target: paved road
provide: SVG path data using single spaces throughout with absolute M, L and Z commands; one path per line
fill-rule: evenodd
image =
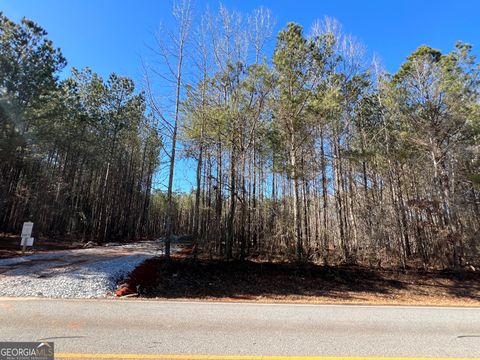
M 56 353 L 99 354 L 162 354 L 162 356 L 149 358 L 167 358 L 165 354 L 216 355 L 254 355 L 253 359 L 260 359 L 260 355 L 273 356 L 327 356 L 480 358 L 480 308 L 442 308 L 304 305 L 181 302 L 82 299 L 72 300 L 48 299 L 16 299 L 0 298 L 0 341 L 55 341 Z M 204 359 L 199 356 L 180 356 L 176 359 Z M 93 355 L 77 355 L 84 358 L 93 358 Z

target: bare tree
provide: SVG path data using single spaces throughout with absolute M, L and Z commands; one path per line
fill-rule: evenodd
M 146 68 L 146 89 L 150 103 L 151 109 L 162 122 L 163 128 L 169 133 L 170 141 L 170 148 L 167 152 L 169 159 L 168 174 L 167 197 L 167 205 L 164 224 L 165 242 L 165 255 L 169 259 L 172 230 L 172 218 L 174 209 L 173 198 L 173 191 L 174 175 L 177 146 L 178 128 L 179 122 L 183 83 L 183 72 L 188 41 L 192 20 L 192 9 L 190 0 L 180 0 L 173 3 L 172 14 L 175 21 L 175 27 L 172 32 L 163 29 L 155 35 L 156 47 L 151 49 L 155 55 L 159 57 L 159 61 L 154 62 L 158 66 Z M 155 92 L 157 88 L 153 80 L 153 75 L 157 75 L 160 80 L 169 84 L 173 89 L 174 97 L 169 104 L 173 110 L 167 111 L 164 105 L 161 101 L 162 97 L 155 96 Z

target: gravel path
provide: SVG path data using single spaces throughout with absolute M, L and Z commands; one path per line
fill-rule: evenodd
M 37 296 L 61 298 L 88 298 L 105 297 L 116 289 L 117 282 L 124 277 L 140 263 L 146 259 L 161 254 L 161 242 L 150 241 L 126 245 L 73 250 L 68 250 L 37 254 L 29 256 L 4 259 L 0 260 L 0 296 Z

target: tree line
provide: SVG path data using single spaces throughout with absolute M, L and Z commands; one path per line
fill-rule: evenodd
M 192 22 L 191 15 L 178 16 L 179 28 L 187 29 L 194 55 L 188 70 L 196 74 L 195 79 L 185 81 L 181 103 L 180 138 L 184 146 L 183 155 L 195 160 L 195 187 L 178 204 L 183 210 L 176 232 L 191 233 L 213 254 L 230 259 L 262 254 L 272 258 L 319 261 L 325 264 L 340 263 L 394 264 L 398 266 L 457 266 L 478 262 L 480 240 L 479 225 L 479 66 L 469 44 L 457 42 L 447 54 L 423 44 L 408 57 L 396 73 L 388 74 L 375 59 L 368 60 L 364 47 L 351 36 L 343 32 L 339 23 L 329 18 L 316 22 L 307 33 L 300 25 L 291 23 L 277 34 L 273 52 L 267 51 L 274 29 L 273 15 L 265 7 L 244 15 L 220 6 L 218 13 L 207 12 Z M 182 11 L 191 12 L 189 5 Z
M 190 234 L 210 255 L 242 259 L 254 256 L 301 261 L 317 261 L 324 264 L 349 263 L 425 267 L 454 267 L 479 263 L 480 247 L 480 68 L 469 44 L 458 41 L 448 53 L 423 45 L 409 55 L 395 74 L 387 73 L 376 59 L 368 59 L 366 49 L 330 17 L 317 22 L 306 32 L 300 24 L 289 23 L 274 37 L 274 17 L 268 9 L 260 8 L 247 15 L 220 6 L 218 11 L 195 15 L 188 0 L 174 5 L 173 17 L 177 28 L 159 33 L 151 50 L 153 61 L 145 61 L 144 92 L 136 92 L 132 80 L 112 75 L 105 81 L 90 70 L 73 71 L 70 77 L 61 81 L 56 77 L 66 61 L 46 38 L 43 30 L 27 20 L 17 25 L 3 17 L 0 35 L 1 176 L 0 229 L 15 229 L 28 215 L 36 218 L 45 233 L 74 233 L 93 240 L 134 239 L 145 236 L 165 236 L 168 241 L 172 234 Z M 175 192 L 175 168 L 180 158 L 187 158 L 196 165 L 189 171 L 195 184 L 190 192 Z M 161 163 L 166 164 L 166 189 L 153 191 L 152 180 Z
M 106 80 L 88 68 L 81 70 L 73 69 L 66 79 L 59 80 L 59 73 L 67 63 L 61 52 L 47 37 L 46 31 L 32 21 L 25 19 L 16 24 L 0 12 L 0 230 L 18 232 L 24 221 L 33 220 L 36 233 L 40 235 L 78 238 L 100 242 L 154 236 L 157 221 L 151 217 L 152 180 L 159 161 L 161 138 L 151 117 L 147 116 L 145 95 L 136 91 L 133 80 L 112 73 Z

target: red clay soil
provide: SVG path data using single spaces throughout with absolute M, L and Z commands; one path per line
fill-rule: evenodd
M 193 248 L 187 247 L 167 261 L 162 257 L 148 259 L 133 271 L 121 289 L 117 292 L 117 296 L 137 294 L 141 297 L 171 299 L 189 299 L 227 301 L 266 301 L 314 303 L 357 303 L 465 306 L 480 306 L 480 272 L 425 271 L 410 270 L 406 272 L 398 270 L 373 269 L 359 266 L 347 266 L 325 267 L 313 264 L 271 263 L 252 261 L 235 261 L 211 260 L 200 257 L 195 262 L 192 258 Z
M 114 294 L 119 297 L 123 296 L 137 294 L 142 289 L 151 289 L 155 287 L 160 280 L 160 271 L 158 271 L 158 265 L 159 259 L 163 259 L 163 257 L 146 260 L 138 266 L 131 272 L 126 280 Z M 178 251 L 171 255 L 171 261 L 176 261 L 189 258 L 194 255 L 193 254 L 195 247 L 191 245 L 184 245 L 180 251 Z

